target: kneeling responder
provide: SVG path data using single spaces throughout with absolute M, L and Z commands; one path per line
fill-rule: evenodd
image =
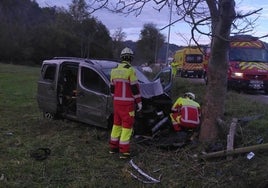
M 172 113 L 170 115 L 172 122 L 173 127 L 175 132 L 185 129 L 194 129 L 199 127 L 200 125 L 200 121 L 201 111 L 199 103 L 195 102 L 195 96 L 192 92 L 188 92 L 184 94 L 184 97 L 179 97 L 173 105 L 171 111 L 172 109 Z

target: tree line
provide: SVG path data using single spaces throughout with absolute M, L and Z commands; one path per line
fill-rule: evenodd
M 40 8 L 38 4 L 34 1 L 26 0 L 2 0 L 0 3 L 0 17 L 1 23 L 0 34 L 0 57 L 1 61 L 10 62 L 29 62 L 38 63 L 41 59 L 50 58 L 56 56 L 73 56 L 84 57 L 88 56 L 92 57 L 99 58 L 104 56 L 108 58 L 112 57 L 112 40 L 106 27 L 95 19 L 90 17 L 88 17 L 80 21 L 76 20 L 67 10 L 55 7 L 50 7 Z
M 0 20 L 1 24 L 0 31 L 0 61 L 5 62 L 27 64 L 40 64 L 42 60 L 58 56 L 68 56 L 90 58 L 118 59 L 120 53 L 125 44 L 131 44 L 136 52 L 136 61 L 152 63 L 156 61 L 156 55 L 164 43 L 165 38 L 157 29 L 155 25 L 151 23 L 145 24 L 141 31 L 140 38 L 137 42 L 128 41 L 124 41 L 125 37 L 125 33 L 120 28 L 112 35 L 104 24 L 92 16 L 86 11 L 87 6 L 84 0 L 73 0 L 68 10 L 61 7 L 47 7 L 41 8 L 35 0 L 0 0 Z

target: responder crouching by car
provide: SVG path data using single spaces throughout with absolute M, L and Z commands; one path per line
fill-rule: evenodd
M 179 97 L 175 102 L 172 107 L 172 112 L 170 115 L 174 131 L 176 132 L 183 131 L 192 131 L 196 132 L 198 129 L 199 131 L 201 113 L 200 104 L 193 100 L 195 100 L 195 94 L 194 94 L 190 92 L 186 92 L 183 97 Z
M 114 120 L 109 145 L 110 143 L 110 152 L 111 154 L 119 152 L 121 158 L 125 159 L 130 157 L 130 138 L 131 138 L 134 121 L 135 111 L 135 103 L 138 107 L 139 112 L 142 108 L 142 102 L 141 98 L 140 89 L 136 75 L 135 69 L 131 65 L 133 58 L 134 52 L 129 48 L 124 48 L 122 51 L 120 56 L 122 61 L 118 67 L 114 68 L 111 72 L 111 91 L 113 96 L 114 114 Z

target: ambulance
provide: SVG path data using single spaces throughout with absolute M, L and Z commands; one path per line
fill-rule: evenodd
M 174 56 L 174 61 L 176 62 L 178 71 L 181 77 L 196 77 L 200 78 L 203 76 L 204 72 L 203 58 L 203 54 L 201 50 L 197 47 L 187 47 L 176 51 L 176 52 Z

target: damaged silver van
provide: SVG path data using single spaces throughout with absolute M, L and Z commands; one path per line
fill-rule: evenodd
M 88 124 L 105 128 L 109 128 L 112 124 L 113 113 L 112 98 L 110 90 L 110 75 L 111 69 L 117 66 L 119 62 L 107 60 L 100 60 L 69 57 L 56 57 L 49 60 L 44 60 L 42 64 L 40 77 L 38 81 L 37 98 L 38 105 L 45 118 L 53 119 L 56 118 L 64 118 L 81 122 Z M 171 90 L 172 80 L 171 68 L 167 67 L 163 69 L 159 73 L 154 80 L 150 81 L 139 68 L 135 67 L 136 69 L 138 81 L 140 82 L 141 88 L 141 92 L 143 100 L 151 99 L 152 97 L 166 95 L 164 96 L 170 99 L 168 96 Z

